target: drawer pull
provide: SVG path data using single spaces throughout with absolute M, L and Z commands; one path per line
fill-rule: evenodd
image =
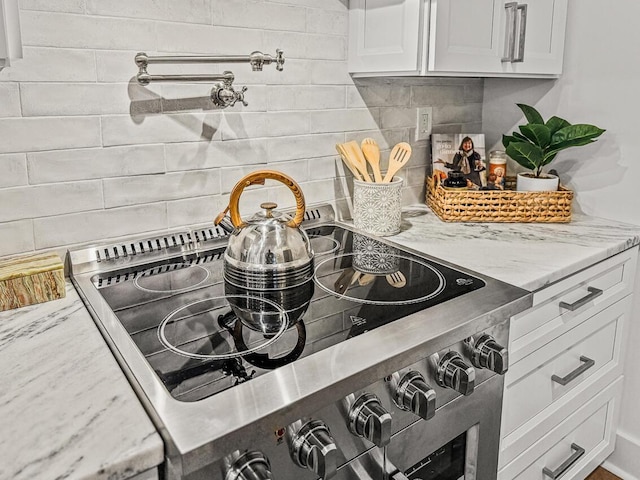
M 581 307 L 590 301 L 601 295 L 603 292 L 603 290 L 593 287 L 587 287 L 588 294 L 582 298 L 571 304 L 561 301 L 559 304 L 560 307 L 571 311 L 574 311 Z
M 595 365 L 595 361 L 585 356 L 580 356 L 580 361 L 584 363 L 573 371 L 568 374 L 564 377 L 560 377 L 556 375 L 552 375 L 551 380 L 560 384 L 564 386 L 571 382 L 583 373 Z
M 546 467 L 543 468 L 543 474 L 549 477 L 553 480 L 555 480 L 562 476 L 585 452 L 585 449 L 581 447 L 574 443 L 571 443 L 571 448 L 573 451 L 572 455 L 566 460 L 556 469 L 552 471 Z

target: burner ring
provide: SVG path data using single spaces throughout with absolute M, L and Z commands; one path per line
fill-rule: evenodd
M 172 264 L 162 265 L 146 270 L 142 272 L 134 278 L 133 283 L 135 287 L 142 291 L 152 293 L 177 293 L 186 291 L 195 288 L 208 280 L 211 272 L 200 265 L 195 265 L 184 263 L 179 264 Z M 150 278 L 161 279 L 166 278 L 168 283 L 167 287 L 156 288 L 152 288 L 140 284 L 141 279 L 152 279 Z M 177 282 L 181 288 L 170 288 L 171 282 Z M 185 279 L 180 279 L 179 272 L 184 272 Z M 180 286 L 185 284 L 185 280 L 192 282 L 186 286 Z M 163 277 L 169 273 L 170 277 Z M 171 276 L 176 276 L 179 278 L 171 278 Z
M 235 358 L 264 349 L 277 341 L 288 328 L 288 316 L 285 310 L 278 304 L 267 299 L 263 299 L 247 295 L 228 295 L 222 296 L 211 297 L 193 302 L 182 306 L 167 315 L 158 326 L 157 331 L 157 335 L 159 340 L 163 346 L 174 353 L 184 357 L 203 360 L 219 360 Z M 167 339 L 166 332 L 167 325 L 172 319 L 175 316 L 182 311 L 199 304 L 218 300 L 222 300 L 221 304 L 230 308 L 227 299 L 234 298 L 253 300 L 264 303 L 280 312 L 282 316 L 282 322 L 277 332 L 269 334 L 264 343 L 260 343 L 246 350 L 220 354 L 205 354 L 190 352 L 176 346 Z
M 435 268 L 422 260 L 402 255 L 390 254 L 386 255 L 387 261 L 394 265 L 401 265 L 403 262 L 420 266 L 435 276 L 437 284 L 432 291 L 412 298 L 383 300 L 376 299 L 362 298 L 350 294 L 349 286 L 344 293 L 340 293 L 330 286 L 325 285 L 319 278 L 319 274 L 325 265 L 327 272 L 321 272 L 329 276 L 337 272 L 331 267 L 329 262 L 335 262 L 340 258 L 346 258 L 351 257 L 350 262 L 346 262 L 347 265 L 355 265 L 355 254 L 351 253 L 347 253 L 326 259 L 318 263 L 314 272 L 313 278 L 315 283 L 325 291 L 335 296 L 358 303 L 364 304 L 381 305 L 404 305 L 418 303 L 429 300 L 439 295 L 445 290 L 446 284 L 446 280 L 443 274 Z M 377 277 L 388 277 L 387 274 L 374 275 Z
M 311 246 L 316 256 L 324 255 L 333 253 L 339 250 L 340 246 L 340 242 L 334 238 L 321 235 L 309 235 Z

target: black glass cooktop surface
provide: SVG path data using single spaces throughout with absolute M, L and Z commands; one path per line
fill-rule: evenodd
M 225 282 L 223 263 L 225 246 L 209 251 L 183 255 L 142 267 L 96 275 L 92 280 L 148 362 L 174 398 L 183 401 L 197 401 L 303 357 L 411 314 L 483 287 L 483 280 L 338 226 L 322 226 L 307 230 L 315 253 L 315 274 L 313 280 L 295 288 L 266 292 L 243 289 Z

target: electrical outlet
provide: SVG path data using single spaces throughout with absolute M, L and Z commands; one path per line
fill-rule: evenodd
M 427 139 L 431 133 L 432 127 L 432 107 L 421 107 L 417 109 L 417 114 L 416 129 L 415 140 L 418 141 Z

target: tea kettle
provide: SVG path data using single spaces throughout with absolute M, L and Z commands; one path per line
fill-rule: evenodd
M 231 233 L 225 253 L 225 279 L 239 286 L 263 289 L 288 287 L 296 285 L 311 278 L 313 269 L 313 253 L 308 236 L 300 226 L 305 214 L 305 200 L 299 185 L 290 177 L 280 172 L 272 170 L 261 170 L 246 175 L 231 190 L 229 206 L 217 216 L 214 223 Z M 296 200 L 296 210 L 293 218 L 283 213 L 276 211 L 277 205 L 271 202 L 265 202 L 260 205 L 263 210 L 244 222 L 239 211 L 239 199 L 245 188 L 251 185 L 264 185 L 266 179 L 273 179 L 281 182 L 291 190 Z

